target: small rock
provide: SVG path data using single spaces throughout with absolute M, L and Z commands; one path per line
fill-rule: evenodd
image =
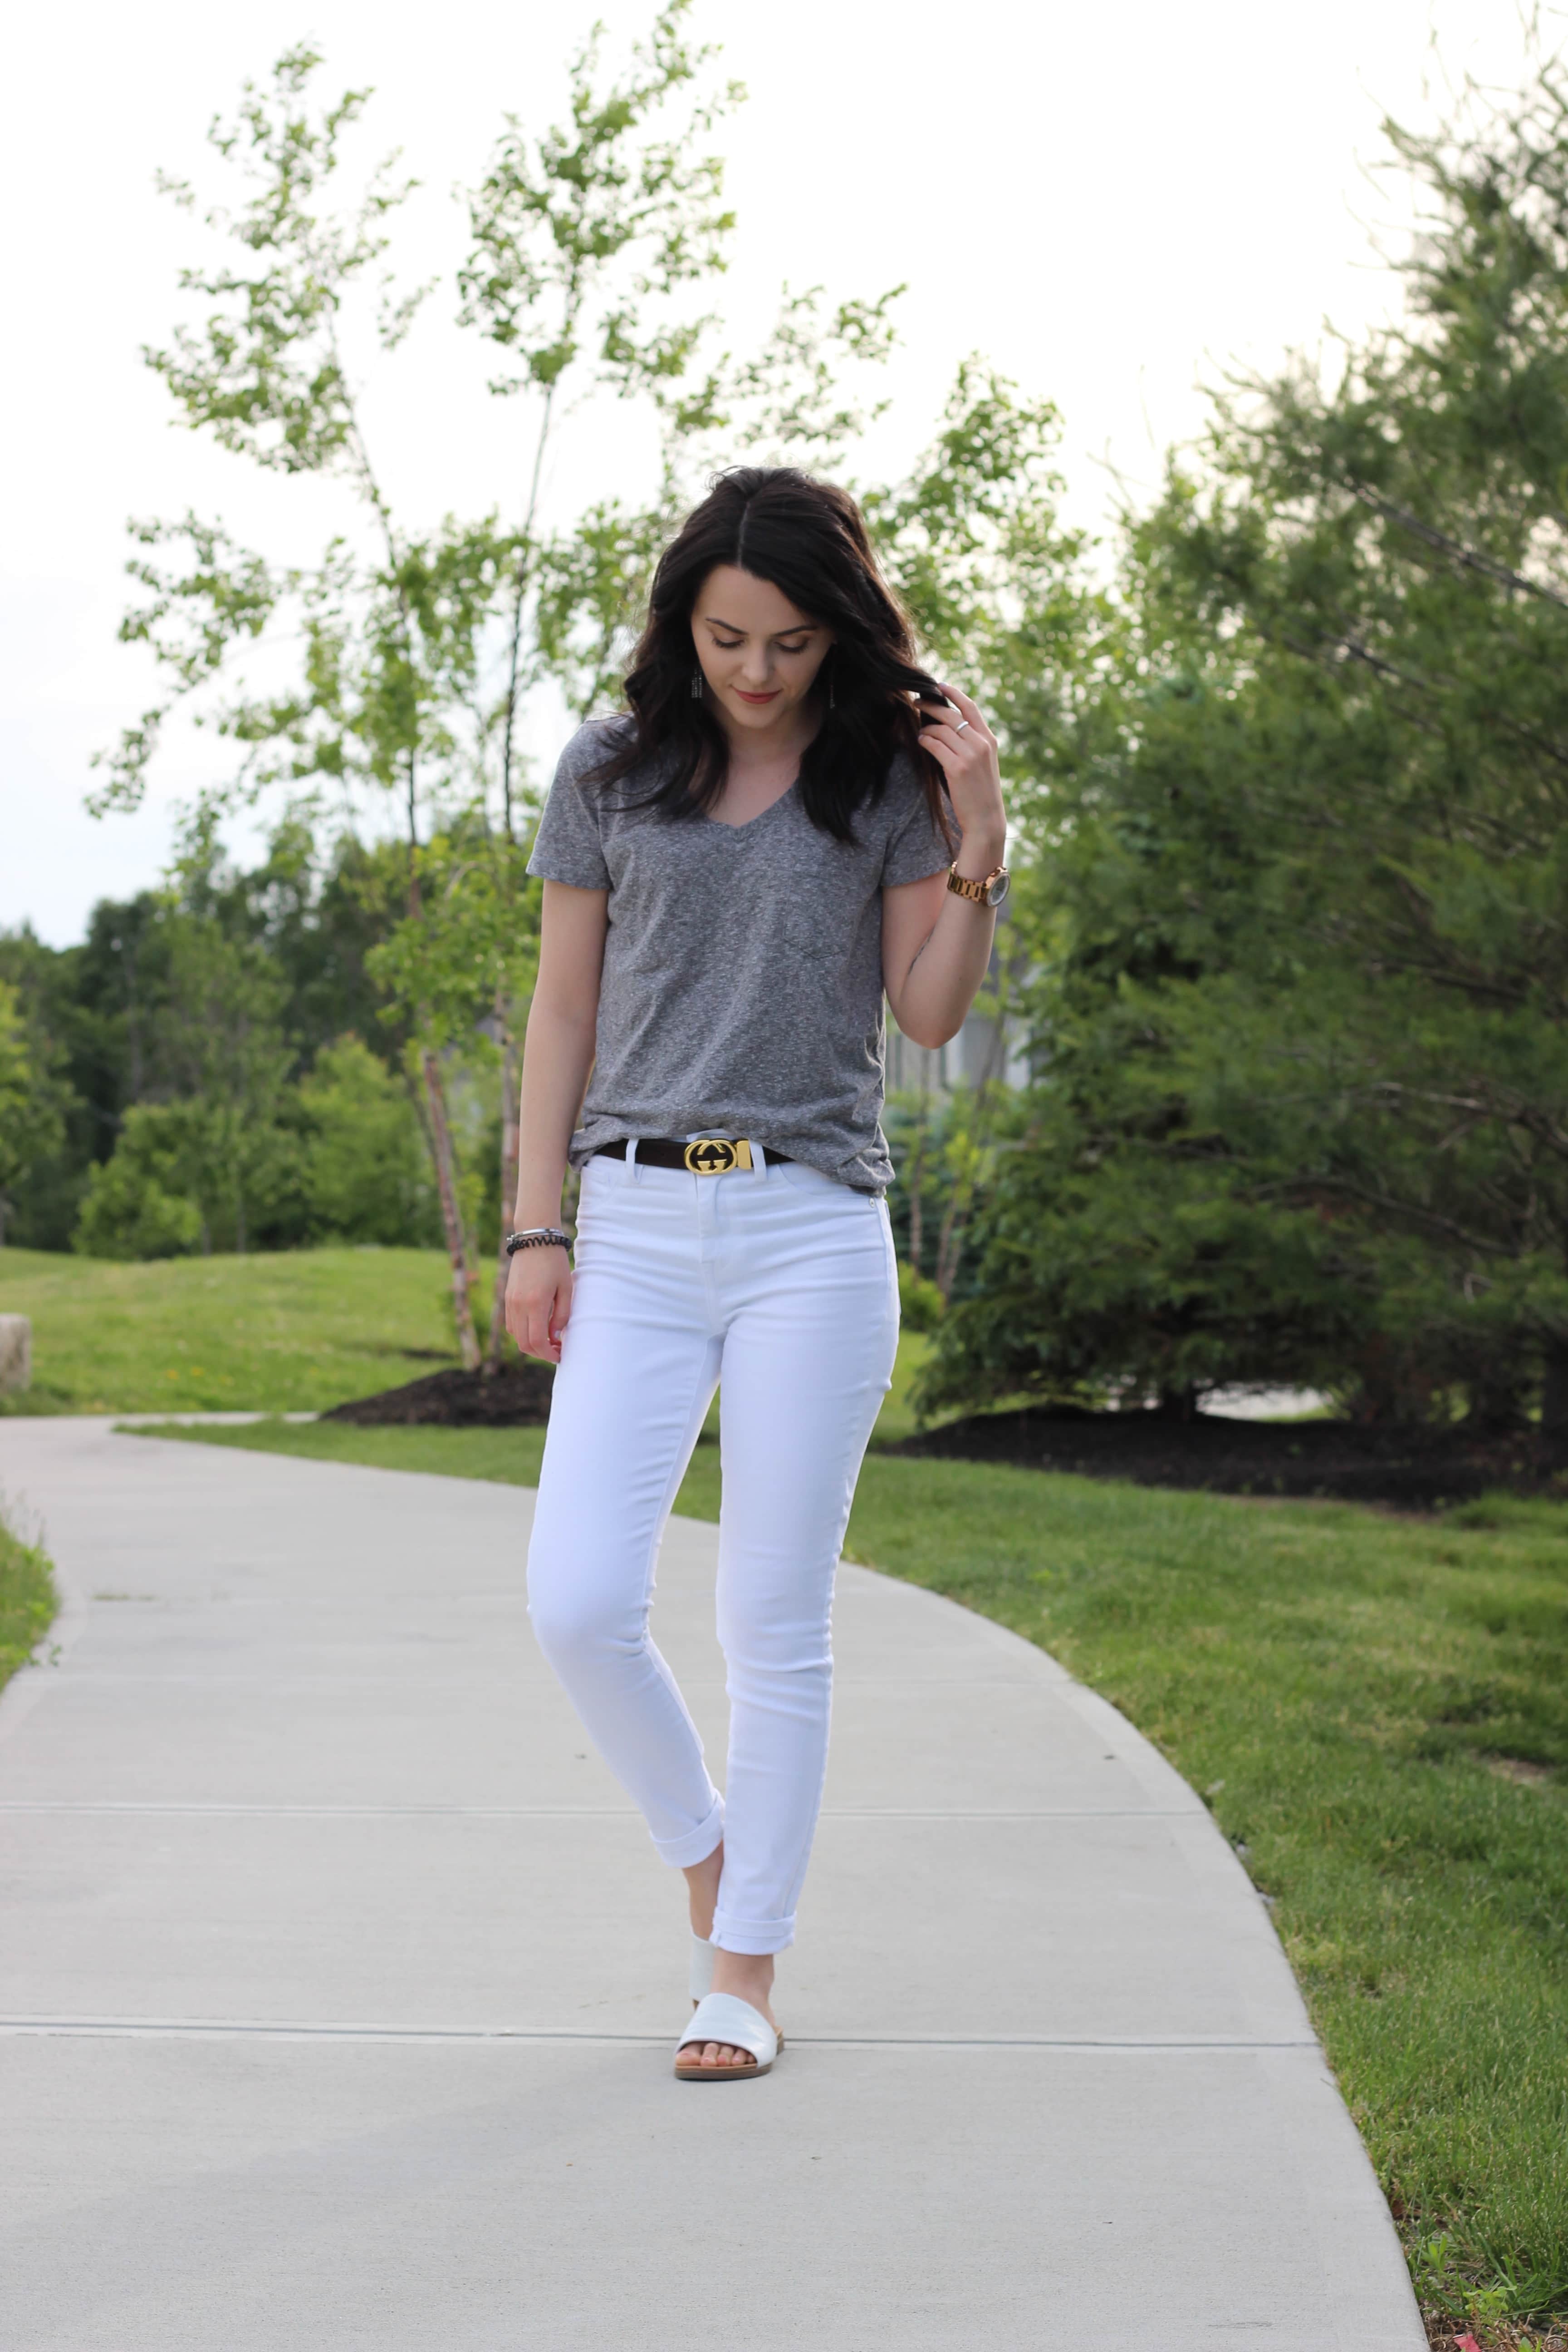
M 27 1317 L 13 1314 L 0 1314 L 0 1394 L 18 1393 L 29 1388 L 31 1372 L 31 1323 Z

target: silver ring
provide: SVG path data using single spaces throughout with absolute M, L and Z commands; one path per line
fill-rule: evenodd
M 961 734 L 967 730 L 971 723 L 966 720 L 962 720 L 954 730 L 954 733 Z

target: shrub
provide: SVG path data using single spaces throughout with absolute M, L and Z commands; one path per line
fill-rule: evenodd
M 321 1052 L 300 1091 L 307 1125 L 305 1181 L 312 1233 L 316 1237 L 390 1245 L 423 1245 L 440 1239 L 436 1203 L 422 1131 L 409 1092 L 358 1039 L 351 1035 Z
M 944 1301 L 935 1283 L 921 1275 L 910 1264 L 900 1261 L 898 1269 L 901 1322 L 904 1328 L 916 1333 L 929 1333 L 934 1330 L 944 1311 Z
M 138 1106 L 127 1111 L 114 1156 L 90 1172 L 73 1237 L 73 1246 L 81 1255 L 105 1259 L 147 1260 L 195 1253 L 204 1245 L 203 1220 L 197 1205 L 180 1190 L 181 1139 L 176 1114 L 163 1106 Z

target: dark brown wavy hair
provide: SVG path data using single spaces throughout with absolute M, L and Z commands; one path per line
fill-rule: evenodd
M 652 762 L 658 781 L 627 805 L 662 808 L 677 817 L 706 815 L 722 793 L 728 759 L 728 740 L 708 697 L 693 697 L 692 611 L 701 584 L 717 566 L 733 566 L 774 585 L 798 610 L 833 633 L 834 643 L 817 677 L 821 724 L 801 760 L 799 789 L 812 824 L 840 840 L 851 840 L 856 810 L 879 798 L 897 753 L 908 753 L 922 780 L 933 821 L 951 842 L 952 832 L 940 766 L 920 745 L 921 718 L 913 697 L 942 704 L 941 689 L 917 662 L 910 619 L 879 572 L 860 509 L 848 492 L 791 467 L 741 467 L 721 475 L 665 551 L 655 572 L 647 620 L 624 685 L 631 724 L 622 726 L 591 780 L 611 787 Z

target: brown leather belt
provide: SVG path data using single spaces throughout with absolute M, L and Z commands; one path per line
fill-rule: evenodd
M 790 1156 L 745 1139 L 702 1137 L 688 1142 L 667 1139 L 638 1138 L 637 1141 L 637 1164 L 686 1171 L 706 1176 L 738 1171 L 752 1171 L 758 1154 L 766 1165 L 788 1160 Z M 628 1147 L 626 1139 L 620 1139 L 597 1148 L 595 1155 L 626 1160 Z

